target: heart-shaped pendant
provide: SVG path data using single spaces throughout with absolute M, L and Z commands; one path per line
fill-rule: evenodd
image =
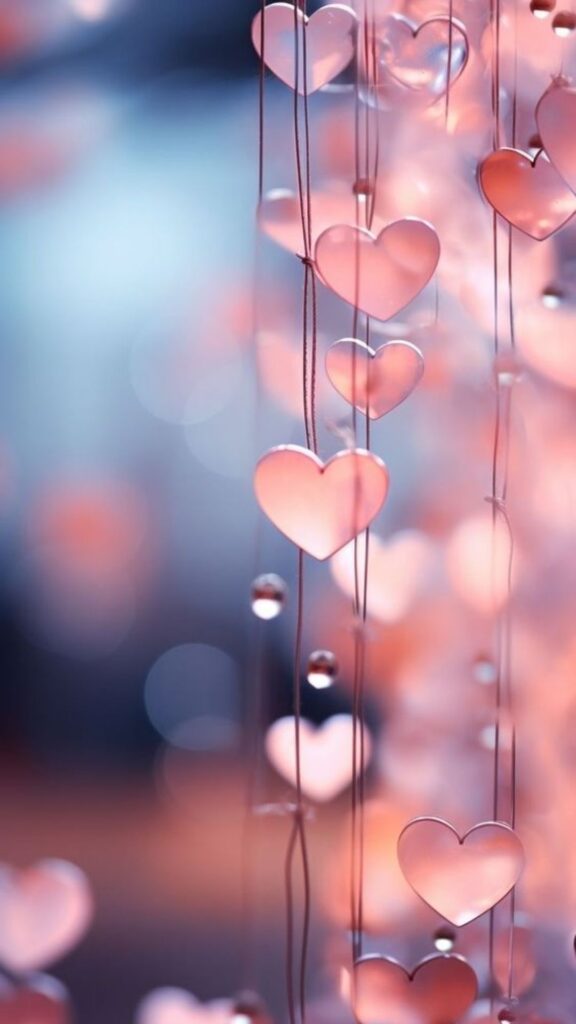
M 326 356 L 326 369 L 328 377 L 335 388 L 346 400 L 372 419 L 378 419 L 403 402 L 416 387 L 424 371 L 424 359 L 419 349 L 410 342 L 399 340 L 388 341 L 375 351 L 365 343 L 356 339 L 343 339 L 331 345 Z
M 29 868 L 19 870 L 0 864 L 0 963 L 16 973 L 42 968 L 66 953 L 79 941 L 89 925 L 92 914 L 92 900 L 88 882 L 83 872 L 73 864 L 59 860 L 44 860 Z
M 489 204 L 510 224 L 537 240 L 544 240 L 559 230 L 572 216 L 576 210 L 576 198 L 542 150 L 533 158 L 516 149 L 502 148 L 492 153 L 479 165 L 479 178 L 482 190 Z
M 233 1016 L 233 1003 L 229 1000 L 216 1000 L 205 1003 L 200 1002 L 193 994 L 183 989 L 174 987 L 164 987 L 150 992 L 139 1005 L 136 1016 L 136 1024 L 227 1024 Z
M 470 52 L 465 27 L 460 21 L 443 16 L 431 18 L 418 25 L 400 14 L 391 14 L 378 21 L 372 31 L 368 47 L 360 47 L 359 58 L 363 80 L 372 84 L 365 98 L 387 108 L 395 104 L 415 103 L 430 105 L 446 94 L 448 85 L 453 86 L 465 69 Z
M 353 776 L 353 718 L 349 715 L 335 715 L 317 727 L 305 719 L 300 720 L 300 761 L 302 790 L 310 799 L 321 802 L 329 801 L 350 784 Z M 266 735 L 266 753 L 271 763 L 279 774 L 293 785 L 296 785 L 295 722 L 294 717 L 288 716 L 277 720 L 269 728 Z M 362 726 L 364 738 L 364 764 L 368 762 L 371 750 L 370 733 Z M 357 756 L 356 775 L 360 769 L 360 732 L 357 736 Z
M 576 192 L 576 136 L 573 129 L 576 119 L 576 89 L 563 84 L 554 83 L 542 96 L 536 108 L 536 120 L 539 134 L 545 150 L 556 169 L 573 192 Z
M 520 839 L 508 825 L 497 822 L 484 822 L 473 827 L 462 838 L 449 823 L 440 819 L 423 817 L 412 820 L 403 830 L 398 841 L 398 860 L 405 877 L 416 893 L 432 908 L 456 926 L 464 925 L 488 911 L 507 895 L 517 882 L 524 867 L 524 853 Z
M 421 961 L 412 972 L 408 972 L 400 963 L 388 957 L 374 956 L 363 957 L 355 962 L 353 993 L 355 1014 L 360 1024 L 380 1024 L 384 1021 L 390 1024 L 453 1024 L 466 1012 L 477 997 L 477 980 L 474 970 L 464 958 L 456 955 L 433 955 Z
M 271 71 L 286 84 L 300 93 L 312 93 L 328 83 L 350 63 L 354 54 L 357 19 L 353 10 L 345 5 L 331 4 L 322 7 L 309 17 L 289 3 L 277 2 L 266 6 L 264 16 L 263 45 L 262 49 L 262 11 L 256 14 L 252 23 L 252 41 L 256 51 Z M 298 27 L 298 81 L 296 84 L 296 22 Z M 304 42 L 306 53 L 306 80 L 304 76 Z
M 256 467 L 254 482 L 257 499 L 263 511 L 284 535 L 304 551 L 320 560 L 327 559 L 367 527 L 381 509 L 388 493 L 389 479 L 385 464 L 375 454 L 360 449 L 341 451 L 324 464 L 313 452 L 299 446 L 287 445 L 273 448 L 261 458 Z
M 422 290 L 432 277 L 438 263 L 440 252 L 438 236 L 429 224 L 419 218 L 404 218 L 385 227 L 377 237 L 366 229 L 341 225 L 332 227 L 322 233 L 316 242 L 315 255 L 317 269 L 323 281 L 338 295 L 367 314 L 383 321 L 388 320 L 411 302 Z

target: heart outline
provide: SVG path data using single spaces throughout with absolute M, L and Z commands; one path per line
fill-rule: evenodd
M 325 365 L 328 378 L 337 392 L 350 404 L 373 420 L 377 420 L 402 404 L 416 388 L 423 375 L 425 367 L 423 354 L 419 348 L 410 341 L 399 339 L 393 339 L 384 343 L 375 350 L 361 340 L 353 338 L 343 338 L 335 342 L 326 352 Z M 416 360 L 418 367 L 414 381 L 409 389 L 405 388 L 397 399 L 383 408 L 380 403 L 375 404 L 371 394 L 370 376 L 378 364 L 385 359 L 386 353 L 398 353 L 399 346 L 406 350 L 410 350 Z M 330 354 L 335 352 L 339 346 L 354 347 L 365 361 L 359 372 L 365 379 L 365 387 L 364 391 L 367 401 L 354 399 L 354 395 L 348 395 L 336 382 L 330 367 Z M 353 359 L 353 351 L 350 349 L 350 358 Z
M 495 150 L 482 160 L 478 168 L 478 181 L 483 196 L 490 206 L 510 225 L 536 241 L 543 241 L 560 231 L 572 218 L 576 212 L 576 199 L 574 199 L 572 211 L 549 230 L 532 230 L 511 219 L 496 202 L 491 199 L 484 181 L 486 170 L 490 164 L 494 164 L 496 159 L 506 159 L 506 154 L 513 154 L 517 159 L 517 165 L 523 167 L 526 163 L 534 173 L 546 174 L 548 170 L 557 180 L 559 185 L 563 186 L 566 196 L 574 197 L 574 193 L 570 189 L 543 147 L 537 151 L 533 158 L 529 153 L 514 147 L 501 147 Z M 538 163 L 542 157 L 543 163 Z M 534 184 L 536 191 L 538 184 Z M 523 172 L 517 168 L 519 173 Z
M 413 40 L 417 39 L 422 30 L 434 23 L 445 23 L 449 28 L 450 22 L 460 35 L 464 44 L 464 56 L 461 65 L 455 74 L 451 75 L 451 69 L 447 68 L 446 81 L 442 92 L 430 100 L 428 105 L 431 106 L 440 101 L 459 79 L 467 66 L 470 53 L 470 46 L 465 24 L 456 18 L 451 18 L 445 15 L 429 18 L 418 25 L 404 15 L 394 12 L 387 17 L 391 20 L 409 30 Z M 425 85 L 420 87 L 410 85 L 394 74 L 393 67 L 387 67 L 388 73 L 396 85 L 400 86 L 403 90 L 408 90 L 414 95 L 421 96 L 426 87 Z
M 417 978 L 419 972 L 441 964 L 456 967 L 462 967 L 468 975 L 468 982 L 472 984 L 465 999 L 454 1014 L 454 1020 L 459 1019 L 466 1012 L 476 999 L 478 994 L 478 981 L 476 973 L 466 958 L 458 954 L 441 954 L 435 953 L 423 958 L 410 970 L 394 957 L 377 954 L 368 954 L 356 960 L 353 966 L 354 974 L 364 964 L 368 963 L 376 965 L 380 964 L 397 969 L 401 978 L 410 986 Z M 408 992 L 416 1002 L 418 998 L 418 991 L 408 987 Z M 358 1020 L 363 1024 L 365 1015 L 361 1014 L 356 1004 L 355 1011 Z M 430 1018 L 430 1024 L 440 1024 L 440 1019 Z M 353 991 L 358 987 L 359 983 L 354 976 Z M 446 1019 L 443 1014 L 441 1019 L 443 1024 Z

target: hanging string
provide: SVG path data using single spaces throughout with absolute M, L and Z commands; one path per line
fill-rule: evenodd
M 448 29 L 448 48 L 447 63 L 446 84 L 445 107 L 445 128 L 447 129 L 448 125 L 450 102 L 450 96 L 452 76 L 453 37 L 453 0 L 449 0 L 448 13 L 449 22 Z

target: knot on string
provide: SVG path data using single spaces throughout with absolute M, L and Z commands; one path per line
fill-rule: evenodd
M 298 258 L 303 265 L 308 268 L 313 270 L 315 266 L 314 260 L 311 256 L 298 254 Z

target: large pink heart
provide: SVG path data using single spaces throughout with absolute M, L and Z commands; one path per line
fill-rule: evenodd
M 437 234 L 429 224 L 417 218 L 406 218 L 387 225 L 376 238 L 369 230 L 347 225 L 334 226 L 323 232 L 316 243 L 315 258 L 318 271 L 325 283 L 337 294 L 352 305 L 373 317 L 385 321 L 401 310 L 419 294 L 433 275 L 439 260 L 440 248 Z
M 490 205 L 510 224 L 537 240 L 543 240 L 558 231 L 572 216 L 576 210 L 576 198 L 542 150 L 532 159 L 526 154 L 516 149 L 502 148 L 490 154 L 480 165 L 479 178 L 483 193 Z
M 83 872 L 73 864 L 60 860 L 44 860 L 29 868 L 20 870 L 4 865 L 0 866 L 0 963 L 16 973 L 37 970 L 64 955 L 79 941 L 89 925 L 92 914 L 92 898 L 88 882 Z
M 326 356 L 326 368 L 328 376 L 334 387 L 348 402 L 373 419 L 378 419 L 404 401 L 416 387 L 424 371 L 424 359 L 419 349 L 411 343 L 401 340 L 387 342 L 375 351 L 363 342 L 355 339 L 343 339 L 330 346 Z
M 139 1005 L 136 1016 L 136 1024 L 228 1024 L 232 1018 L 232 1003 L 228 1000 L 216 1000 L 204 1004 L 198 1001 L 195 996 L 186 990 L 174 987 L 164 987 L 150 992 Z
M 356 1018 L 363 1024 L 380 1024 L 385 1021 L 389 1024 L 451 1024 L 456 1021 L 469 1009 L 477 996 L 477 979 L 474 971 L 465 959 L 454 955 L 434 955 L 421 961 L 411 973 L 394 959 L 378 956 L 366 956 L 357 961 L 354 967 L 354 984 L 353 988 Z
M 576 136 L 573 128 L 576 118 L 576 89 L 554 83 L 541 98 L 536 109 L 536 119 L 539 133 L 545 150 L 559 173 L 572 190 L 576 192 Z
M 254 482 L 256 495 L 261 508 L 282 533 L 307 553 L 320 560 L 327 559 L 368 526 L 380 510 L 387 496 L 389 479 L 385 463 L 372 453 L 359 449 L 339 452 L 325 464 L 309 450 L 298 446 L 287 445 L 273 448 L 260 459 L 256 468 Z
M 342 71 L 351 62 L 354 52 L 357 19 L 353 9 L 341 4 L 328 4 L 307 18 L 298 8 L 296 14 L 298 25 L 298 92 L 304 94 L 304 32 L 306 37 L 306 82 L 308 95 L 322 87 Z M 289 3 L 278 2 L 266 6 L 264 20 L 264 38 L 263 59 L 268 68 L 291 88 L 295 88 L 295 7 Z M 262 39 L 261 10 L 252 21 L 252 42 L 258 54 L 262 57 L 261 46 Z
M 402 15 L 394 14 L 387 17 L 376 39 L 376 46 L 372 56 L 377 66 L 376 81 L 379 87 L 388 75 L 406 89 L 426 95 L 432 102 L 445 94 L 448 83 L 448 64 L 450 59 L 450 85 L 454 84 L 465 68 L 468 58 L 468 41 L 463 24 L 453 18 L 451 32 L 449 17 L 437 17 L 427 20 L 417 27 Z
M 64 988 L 56 979 L 45 976 L 36 976 L 20 987 L 14 986 L 3 980 L 0 986 L 0 1024 L 69 1024 L 70 1018 L 67 994 Z
M 300 723 L 300 753 L 302 790 L 309 798 L 321 802 L 331 800 L 352 781 L 353 743 L 353 718 L 349 715 L 335 715 L 318 727 L 303 718 Z M 271 725 L 266 735 L 266 750 L 268 758 L 278 773 L 293 785 L 296 783 L 295 732 L 295 719 L 288 716 L 277 720 Z M 370 735 L 364 727 L 364 762 L 368 761 L 371 750 Z M 357 740 L 357 772 L 360 767 L 360 738 L 358 733 Z
M 476 825 L 461 838 L 449 823 L 440 819 L 423 817 L 412 820 L 402 832 L 398 841 L 398 857 L 400 866 L 407 880 L 417 894 L 432 908 L 456 926 L 461 926 L 479 917 L 502 900 L 518 881 L 524 867 L 524 853 L 520 839 L 508 825 L 496 822 L 487 822 Z

